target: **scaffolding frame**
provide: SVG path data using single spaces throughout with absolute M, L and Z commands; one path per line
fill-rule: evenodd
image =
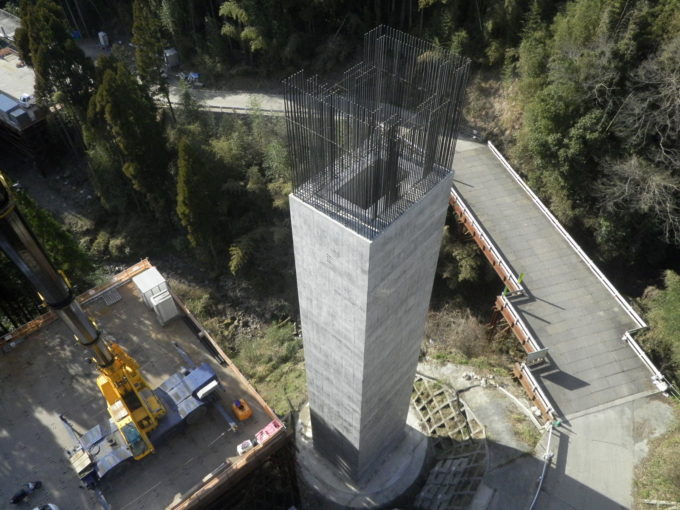
M 430 43 L 386 26 L 379 26 L 364 35 L 363 61 L 347 69 L 336 84 L 323 83 L 316 75 L 308 78 L 302 70 L 284 80 L 285 104 L 289 146 L 292 160 L 294 195 L 371 240 L 450 174 L 461 117 L 461 109 L 469 68 L 469 60 L 437 47 Z

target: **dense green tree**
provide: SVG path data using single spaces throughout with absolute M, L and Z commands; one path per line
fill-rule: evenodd
M 672 271 L 666 271 L 664 278 L 664 286 L 660 289 L 648 289 L 644 303 L 648 310 L 647 314 L 650 324 L 650 329 L 642 336 L 645 346 L 650 349 L 664 373 L 671 374 L 676 383 L 680 383 L 680 313 L 680 276 Z
M 145 87 L 138 82 L 123 63 L 110 59 L 102 62 L 103 71 L 99 85 L 89 104 L 88 123 L 100 137 L 109 136 L 120 152 L 123 173 L 129 180 L 135 190 L 141 194 L 150 209 L 158 219 L 167 221 L 173 196 L 171 191 L 174 187 L 168 168 L 170 157 L 162 126 L 157 117 L 157 110 Z
M 20 26 L 15 30 L 14 37 L 14 42 L 19 52 L 19 54 L 22 59 L 29 67 L 33 67 L 30 51 L 30 42 L 28 32 L 24 26 Z
M 25 0 L 22 5 L 22 25 L 26 31 L 26 35 L 21 35 L 23 41 L 21 46 L 22 58 L 33 67 L 35 74 L 35 93 L 38 100 L 45 104 L 52 103 L 55 92 L 60 92 L 60 99 L 82 120 L 85 116 L 94 83 L 93 63 L 77 45 L 69 33 L 63 9 L 52 0 L 38 0 L 34 3 Z M 26 38 L 28 42 L 28 54 L 26 54 Z
M 285 233 L 289 233 L 287 222 L 287 200 L 280 196 L 289 185 L 285 178 L 287 170 L 287 156 L 278 152 L 281 147 L 280 133 L 275 149 L 260 142 L 267 132 L 275 139 L 280 128 L 276 122 L 273 127 L 264 119 L 251 118 L 247 122 L 229 117 L 212 138 L 205 140 L 205 127 L 198 123 L 179 126 L 177 194 L 177 214 L 186 229 L 190 243 L 213 267 L 229 268 L 234 275 L 261 255 L 267 258 L 276 244 L 285 246 L 287 241 Z M 181 122 L 185 117 L 183 112 L 179 117 Z
M 11 331 L 32 320 L 42 311 L 40 307 L 40 300 L 37 294 L 23 276 L 2 252 L 0 252 L 0 273 L 2 277 L 0 281 L 0 335 Z
M 673 112 L 678 109 L 677 76 L 680 53 L 677 36 L 662 30 L 661 26 L 677 26 L 680 11 L 670 8 L 677 0 L 665 0 L 653 5 L 643 1 L 572 0 L 549 24 L 532 13 L 528 19 L 518 53 L 519 95 L 523 115 L 513 154 L 532 186 L 549 204 L 559 218 L 577 231 L 589 232 L 599 248 L 599 256 L 625 264 L 660 261 L 670 245 L 679 243 L 680 169 L 675 147 L 679 145 L 677 116 Z
M 480 255 L 478 247 L 458 231 L 455 218 L 449 217 L 445 227 L 438 261 L 437 272 L 449 288 L 454 289 L 464 282 L 476 282 L 482 274 L 483 267 L 486 263 Z
M 161 25 L 155 7 L 150 0 L 133 0 L 133 22 L 132 29 L 133 37 L 132 41 L 135 46 L 135 57 L 137 72 L 142 83 L 154 94 L 162 95 L 166 100 L 171 113 L 174 117 L 167 78 L 165 71 L 164 55 L 163 51 L 164 47 L 161 35 Z
M 91 260 L 69 232 L 47 211 L 38 206 L 30 196 L 23 192 L 18 192 L 16 196 L 18 207 L 51 261 L 56 268 L 65 272 L 69 278 L 78 283 L 87 282 L 93 267 Z
M 221 195 L 218 168 L 214 157 L 203 144 L 199 137 L 198 130 L 194 127 L 179 140 L 177 162 L 178 173 L 177 178 L 177 201 L 176 212 L 182 224 L 187 230 L 187 236 L 192 246 L 200 252 L 208 255 L 212 263 L 218 263 L 220 258 L 219 251 L 224 242 L 220 230 L 220 220 L 216 211 Z
M 195 23 L 196 15 L 195 10 L 199 2 L 187 2 L 183 0 L 161 0 L 160 5 L 159 19 L 162 24 L 164 29 L 171 35 L 175 46 L 184 59 L 188 59 L 193 52 L 195 48 L 198 37 L 196 31 Z

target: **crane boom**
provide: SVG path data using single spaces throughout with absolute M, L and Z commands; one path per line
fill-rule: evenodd
M 19 212 L 4 180 L 0 175 L 0 248 L 30 282 L 46 303 L 65 322 L 80 344 L 90 349 L 99 367 L 106 367 L 112 365 L 113 357 L 100 338 L 100 332 L 87 317 L 74 297 L 72 289 L 65 280 L 55 269 L 47 257 L 44 251 Z

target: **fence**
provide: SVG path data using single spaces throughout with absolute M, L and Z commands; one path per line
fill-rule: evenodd
M 283 109 L 270 109 L 253 106 L 249 107 L 228 106 L 200 103 L 198 104 L 201 110 L 218 113 L 231 114 L 248 114 L 256 112 L 269 116 L 284 116 L 285 112 Z M 164 107 L 168 105 L 168 102 L 163 100 L 157 100 L 156 102 L 159 107 Z M 170 101 L 173 107 L 181 107 L 183 103 Z
M 498 251 L 466 203 L 452 186 L 450 197 L 450 203 L 459 218 L 460 222 L 464 225 L 482 251 L 485 256 L 506 286 L 513 292 L 523 290 L 517 278 L 511 269 L 509 264 Z

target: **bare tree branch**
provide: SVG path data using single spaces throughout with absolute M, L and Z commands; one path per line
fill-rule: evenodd
M 608 211 L 614 211 L 638 214 L 649 214 L 662 230 L 665 242 L 680 244 L 680 178 L 672 174 L 670 170 L 657 167 L 635 156 L 626 160 L 614 162 L 606 162 L 604 166 L 604 177 L 596 184 L 595 194 L 598 199 L 601 209 Z

